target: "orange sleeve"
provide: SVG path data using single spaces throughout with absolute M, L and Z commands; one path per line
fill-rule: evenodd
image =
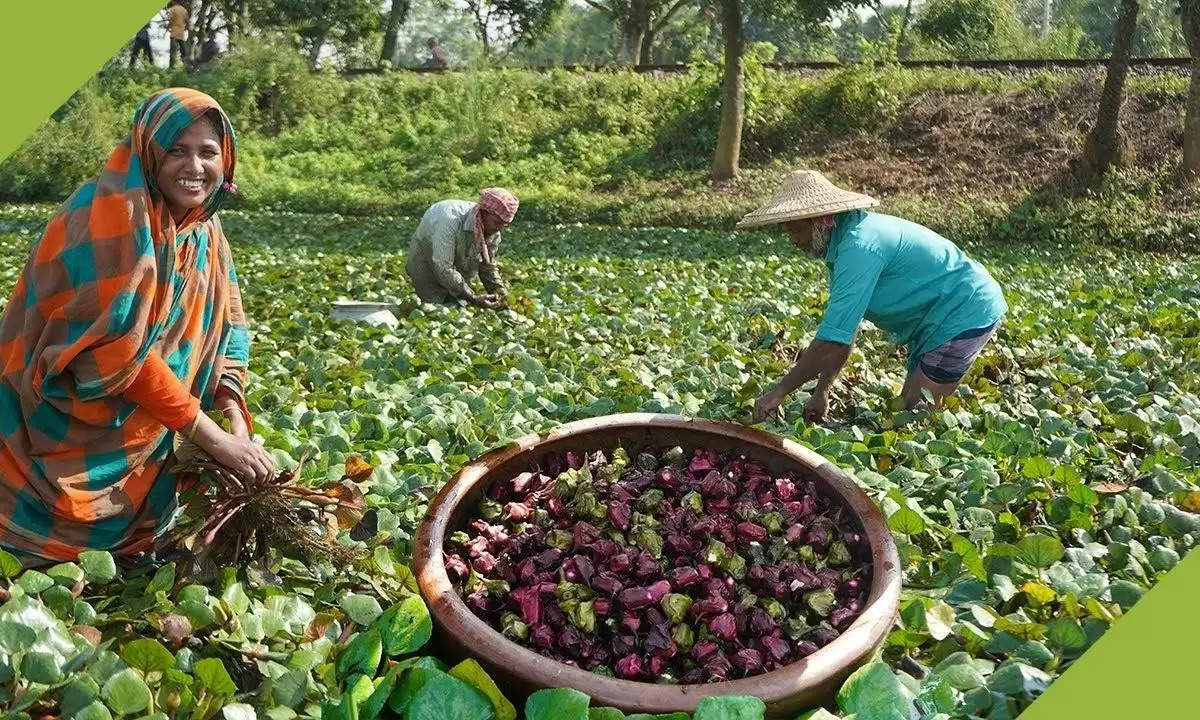
M 157 420 L 172 431 L 178 431 L 193 421 L 200 410 L 200 400 L 192 396 L 170 369 L 159 353 L 152 351 L 148 356 L 140 372 L 123 394 L 125 398 L 145 409 Z

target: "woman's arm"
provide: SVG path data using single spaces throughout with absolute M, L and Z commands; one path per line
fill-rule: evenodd
M 228 419 L 230 426 L 230 434 L 243 439 L 249 439 L 251 435 L 251 423 L 248 417 L 248 411 L 242 398 L 233 394 L 223 386 L 217 389 L 217 394 L 214 400 L 213 407 L 220 412 Z
M 158 421 L 172 431 L 179 431 L 191 423 L 200 412 L 200 400 L 191 395 L 171 370 L 158 352 L 151 350 L 140 370 L 123 394 L 125 399 L 145 409 Z
M 492 263 L 481 263 L 479 270 L 480 279 L 487 292 L 498 296 L 503 300 L 507 294 L 507 289 L 500 274 L 497 254 L 500 241 L 500 231 L 494 234 L 490 248 L 492 259 Z
M 830 295 L 822 320 L 815 333 L 815 338 L 792 369 L 775 387 L 762 394 L 755 403 L 754 418 L 756 422 L 764 419 L 780 405 L 785 397 L 799 387 L 815 378 L 821 378 L 813 397 L 825 399 L 830 387 L 847 360 L 860 323 L 864 316 L 885 263 L 884 258 L 871 248 L 852 246 L 840 250 L 833 266 L 830 281 Z
M 200 401 L 189 393 L 158 353 L 151 352 L 135 380 L 124 392 L 123 397 L 143 408 L 169 429 L 183 434 L 224 466 L 246 479 L 262 481 L 269 479 L 274 469 L 273 461 L 265 450 L 245 437 L 237 437 L 223 430 L 200 410 Z

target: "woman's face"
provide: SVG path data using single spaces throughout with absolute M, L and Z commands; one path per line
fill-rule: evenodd
M 201 206 L 223 180 L 223 160 L 220 139 L 213 125 L 213 121 L 206 116 L 195 121 L 182 132 L 168 151 L 156 178 L 158 186 L 172 215 L 178 223 L 189 210 Z

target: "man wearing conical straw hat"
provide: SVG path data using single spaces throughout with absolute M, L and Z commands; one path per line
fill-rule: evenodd
M 805 407 L 805 418 L 812 422 L 822 421 L 828 410 L 830 387 L 847 360 L 861 320 L 868 319 L 908 348 L 908 374 L 901 394 L 908 409 L 923 407 L 930 396 L 936 405 L 952 393 L 998 327 L 1008 308 L 1001 289 L 986 269 L 945 238 L 916 223 L 866 210 L 878 204 L 872 197 L 839 189 L 817 171 L 804 170 L 791 173 L 767 205 L 745 216 L 738 224 L 739 229 L 777 225 L 790 236 L 793 244 L 826 261 L 830 286 L 828 305 L 814 338 L 788 373 L 755 401 L 754 421 L 759 422 L 774 412 L 790 393 L 814 379 L 818 383 Z

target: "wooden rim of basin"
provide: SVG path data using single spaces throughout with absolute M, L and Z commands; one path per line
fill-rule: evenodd
M 527 435 L 466 465 L 438 492 L 417 532 L 413 564 L 419 588 L 441 630 L 460 645 L 533 687 L 571 687 L 591 695 L 593 705 L 619 707 L 635 712 L 657 713 L 694 710 L 701 697 L 716 695 L 750 695 L 760 698 L 770 707 L 818 687 L 837 682 L 878 648 L 888 634 L 898 609 L 902 575 L 895 543 L 883 516 L 867 495 L 845 474 L 820 455 L 788 439 L 736 424 L 664 414 L 633 413 L 605 416 L 566 424 L 543 435 Z M 454 509 L 471 488 L 496 467 L 545 443 L 606 430 L 637 430 L 670 429 L 708 433 L 784 455 L 812 473 L 859 518 L 872 555 L 872 580 L 865 607 L 857 619 L 836 639 L 810 656 L 773 671 L 747 678 L 706 684 L 670 685 L 611 678 L 560 663 L 508 640 L 471 612 L 452 585 L 444 568 L 443 543 Z

